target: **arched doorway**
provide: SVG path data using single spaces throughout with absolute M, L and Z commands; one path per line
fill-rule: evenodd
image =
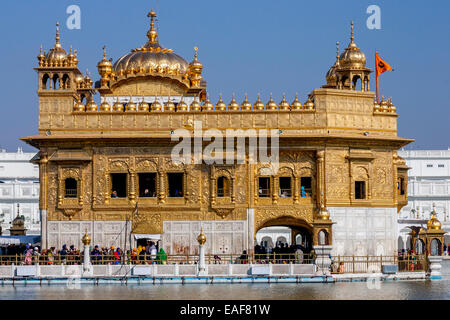
M 304 220 L 288 216 L 284 216 L 266 221 L 257 229 L 256 235 L 257 245 L 261 247 L 264 244 L 261 240 L 265 237 L 269 237 L 273 240 L 277 240 L 273 244 L 273 249 L 282 244 L 288 247 L 292 250 L 300 249 L 305 253 L 309 253 L 312 249 L 313 245 L 312 232 L 312 227 Z M 265 247 L 264 249 L 271 251 L 268 247 Z

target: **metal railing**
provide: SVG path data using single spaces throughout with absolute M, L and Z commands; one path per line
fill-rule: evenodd
M 392 255 L 394 256 L 337 256 L 332 258 L 331 272 L 336 274 L 351 273 L 362 273 L 381 272 L 383 268 L 383 265 L 398 265 L 398 272 L 404 272 L 427 271 L 427 257 L 424 255 L 418 255 L 398 256 Z
M 312 264 L 315 260 L 315 256 L 310 254 L 275 253 L 269 254 L 255 254 L 251 255 L 243 254 L 209 254 L 205 255 L 205 262 L 208 264 L 288 264 Z M 90 255 L 90 262 L 95 265 L 120 264 L 197 264 L 199 259 L 198 254 L 176 254 L 172 255 L 162 254 L 151 255 L 146 253 L 137 255 L 138 254 L 127 254 L 117 255 L 104 254 Z M 43 255 L 25 256 L 21 254 L 15 255 L 0 255 L 0 265 L 32 265 L 36 264 L 45 265 L 74 265 L 83 263 L 84 259 L 84 254 L 50 255 Z

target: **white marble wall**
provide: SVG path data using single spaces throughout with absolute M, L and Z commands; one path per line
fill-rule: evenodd
M 163 226 L 163 230 L 162 245 L 167 254 L 198 254 L 198 246 L 197 237 L 202 226 L 207 239 L 205 245 L 205 254 L 241 254 L 247 247 L 247 221 L 244 220 L 240 221 L 164 221 Z
M 331 254 L 334 256 L 339 255 L 357 255 L 361 256 L 370 255 L 394 255 L 397 251 L 397 243 L 398 237 L 397 232 L 397 208 L 343 207 L 328 207 L 331 218 L 336 224 L 333 225 L 333 249 Z
M 123 248 L 125 247 L 125 237 L 127 234 L 127 248 L 129 245 L 129 230 L 126 232 L 125 221 L 49 221 L 47 225 L 48 247 L 54 247 L 59 250 L 65 243 L 68 247 L 73 244 L 77 248 L 82 248 L 82 244 L 81 239 L 85 233 L 86 229 L 91 237 L 91 245 L 108 246 L 112 246 Z

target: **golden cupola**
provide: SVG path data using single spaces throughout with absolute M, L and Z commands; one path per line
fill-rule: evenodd
M 300 110 L 302 107 L 302 105 L 298 98 L 298 94 L 297 92 L 294 100 L 291 104 L 291 110 Z
M 100 73 L 101 78 L 100 83 L 101 87 L 106 87 L 110 78 L 112 70 L 112 59 L 107 60 L 106 55 L 106 46 L 104 46 L 103 49 L 104 53 L 103 54 L 103 58 L 97 65 L 99 75 Z
M 59 27 L 59 23 L 57 21 L 56 26 L 56 36 L 55 40 L 56 40 L 54 47 L 50 49 L 45 58 L 46 62 L 50 65 L 55 66 L 65 66 L 65 63 L 67 59 L 67 55 L 66 51 L 62 48 L 60 41 Z
M 339 59 L 340 66 L 343 68 L 361 69 L 365 68 L 366 62 L 366 58 L 364 53 L 359 49 L 354 41 L 354 33 L 353 26 L 355 25 L 351 21 L 351 40 L 348 46 L 341 55 Z
M 255 110 L 264 110 L 264 104 L 261 100 L 260 98 L 260 94 L 258 92 L 258 98 L 256 102 L 254 103 L 253 108 Z
M 281 102 L 279 104 L 279 109 L 282 110 L 289 110 L 290 108 L 290 106 L 288 102 L 286 101 L 285 94 L 283 94 L 283 98 Z
M 336 56 L 336 60 L 333 66 L 331 66 L 326 75 L 326 80 L 328 85 L 331 85 L 336 86 L 337 78 L 336 74 L 336 70 L 340 67 L 339 48 L 339 43 L 337 40 L 336 44 L 336 48 L 337 52 Z
M 127 77 L 149 75 L 169 76 L 183 82 L 188 86 L 187 79 L 189 68 L 188 62 L 180 56 L 174 53 L 172 49 L 163 48 L 159 43 L 158 38 L 158 32 L 155 26 L 156 13 L 152 10 L 147 16 L 151 18 L 150 29 L 147 33 L 148 40 L 146 44 L 139 48 L 134 49 L 117 60 L 112 67 L 112 73 L 117 77 L 123 76 Z
M 199 87 L 203 78 L 202 78 L 201 74 L 203 69 L 203 65 L 200 62 L 197 57 L 198 53 L 198 47 L 194 47 L 195 52 L 193 61 L 189 64 L 189 77 L 191 82 L 191 86 L 194 87 Z
M 222 99 L 222 95 L 220 95 L 220 97 L 218 101 L 215 106 L 215 110 L 218 111 L 225 111 L 226 109 L 226 105 Z
M 207 96 L 207 98 L 202 107 L 202 110 L 205 111 L 212 111 L 214 110 L 214 106 L 211 102 L 209 98 L 209 96 Z
M 442 225 L 441 225 L 440 221 L 436 218 L 435 211 L 435 210 L 433 207 L 432 216 L 428 222 L 427 223 L 427 230 L 441 230 Z
M 238 111 L 239 109 L 239 104 L 236 102 L 234 93 L 233 92 L 232 99 L 229 104 L 228 106 L 228 110 L 231 111 Z
M 272 92 L 270 95 L 270 98 L 266 106 L 266 110 L 276 110 L 278 106 L 277 105 L 275 101 L 274 101 L 272 97 Z

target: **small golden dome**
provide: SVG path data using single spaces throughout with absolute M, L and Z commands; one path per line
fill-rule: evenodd
M 158 100 L 156 96 L 155 97 L 154 101 L 151 105 L 151 111 L 155 111 L 157 112 L 162 110 L 162 106 Z
M 111 107 L 108 103 L 106 99 L 107 98 L 104 98 L 102 103 L 101 104 L 99 108 L 100 108 L 100 111 L 107 112 L 111 111 Z
M 202 108 L 203 111 L 213 111 L 214 109 L 214 105 L 210 102 L 209 95 L 208 95 L 206 100 L 203 105 Z
M 325 208 L 323 204 L 322 204 L 317 216 L 318 219 L 321 220 L 329 220 L 330 216 L 330 215 L 329 211 Z
M 310 97 L 308 97 L 308 99 L 305 103 L 303 107 L 305 108 L 303 109 L 309 110 L 313 110 L 314 108 L 314 104 Z
M 164 105 L 164 111 L 173 112 L 175 111 L 175 105 L 171 100 L 170 96 L 169 96 L 168 100 Z
M 116 96 L 116 101 L 114 105 L 113 106 L 113 111 L 116 112 L 123 112 L 124 110 L 123 108 L 123 104 L 119 102 L 118 96 L 117 98 Z
M 436 218 L 435 213 L 435 209 L 433 208 L 432 216 L 428 222 L 427 223 L 427 230 L 441 230 L 441 226 L 442 226 L 439 220 Z
M 393 103 L 392 100 L 392 98 L 389 98 L 388 101 L 388 105 L 389 111 L 394 113 L 396 112 L 396 108 Z
M 340 66 L 339 55 L 339 42 L 336 42 L 337 51 L 336 60 L 333 66 L 331 66 L 326 75 L 326 80 L 328 84 L 332 84 L 335 85 L 337 80 L 336 71 Z
M 89 112 L 96 112 L 98 108 L 97 104 L 95 102 L 92 97 L 92 95 L 90 99 L 90 100 L 87 105 L 86 107 L 86 111 Z
M 374 102 L 374 111 L 378 112 L 382 110 L 379 109 L 381 109 L 379 104 L 378 104 L 376 100 Z
M 104 46 L 103 49 L 104 50 L 104 54 L 103 58 L 97 65 L 98 71 L 100 75 L 102 78 L 110 75 L 112 70 L 112 62 L 106 58 L 106 46 Z
M 138 111 L 147 112 L 149 111 L 149 105 L 145 100 L 144 96 L 143 95 L 142 100 L 138 106 Z
M 182 96 L 180 103 L 177 106 L 177 111 L 186 111 L 188 110 L 188 106 L 184 101 Z
M 137 110 L 137 106 L 136 105 L 133 101 L 131 95 L 130 98 L 128 102 L 125 106 L 125 111 L 128 112 L 133 112 Z
M 279 109 L 282 110 L 288 110 L 290 109 L 290 105 L 289 104 L 286 100 L 285 98 L 285 94 L 283 94 L 283 98 L 279 105 Z
M 267 104 L 266 106 L 266 110 L 277 110 L 278 107 L 276 103 L 273 99 L 272 96 L 272 92 L 270 95 L 270 99 Z
M 228 106 L 228 110 L 231 111 L 238 111 L 239 109 L 239 104 L 236 102 L 234 93 L 233 92 L 232 99 L 229 104 Z
M 42 50 L 42 46 L 41 44 L 40 51 L 40 52 L 38 56 L 37 57 L 37 58 L 39 62 L 39 66 L 42 66 L 43 62 L 45 59 L 45 55 L 44 55 Z
M 382 96 L 382 99 L 380 103 L 380 111 L 387 112 L 388 110 L 388 103 L 384 98 L 384 96 Z
M 200 245 L 204 245 L 205 244 L 207 239 L 206 240 L 206 236 L 203 232 L 203 228 L 201 228 L 201 233 L 198 235 L 197 240 Z
M 365 68 L 366 62 L 366 58 L 364 54 L 357 46 L 354 41 L 353 24 L 353 20 L 351 23 L 351 40 L 348 46 L 345 50 L 341 55 L 339 61 L 342 68 L 361 69 Z
M 249 102 L 247 98 L 247 94 L 245 94 L 245 98 L 241 105 L 241 111 L 251 111 L 252 107 L 251 103 Z
M 74 111 L 79 112 L 84 112 L 86 108 L 84 104 L 82 104 L 81 100 L 78 98 L 76 103 L 74 105 Z
M 62 48 L 60 43 L 59 28 L 59 24 L 57 21 L 56 26 L 56 41 L 54 47 L 55 48 L 50 49 L 47 55 L 46 56 L 46 60 L 50 63 L 54 65 L 63 65 L 64 61 L 67 59 L 67 55 L 66 51 Z
M 220 95 L 220 97 L 217 103 L 216 102 L 215 111 L 225 111 L 226 109 L 226 105 L 223 101 L 222 99 L 222 95 Z
M 264 110 L 264 102 L 263 104 L 260 98 L 260 94 L 258 92 L 258 98 L 256 102 L 255 102 L 253 106 L 253 110 Z
M 298 94 L 296 93 L 295 99 L 291 104 L 291 110 L 301 110 L 302 106 L 302 105 L 298 99 Z
M 91 239 L 88 233 L 87 228 L 85 232 L 85 233 L 81 240 L 82 240 L 82 243 L 86 246 L 88 246 L 90 244 L 91 240 Z
M 190 106 L 190 111 L 197 112 L 201 111 L 201 105 L 197 100 L 195 97 L 194 99 Z

